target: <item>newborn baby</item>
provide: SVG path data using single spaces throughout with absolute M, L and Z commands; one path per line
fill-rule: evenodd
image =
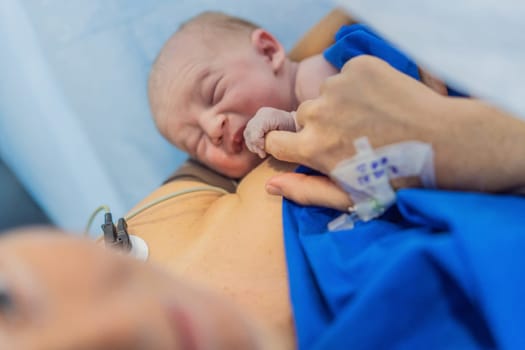
M 260 157 L 264 157 L 264 136 L 267 131 L 277 129 L 296 130 L 292 113 L 302 101 L 318 96 L 320 87 L 326 78 L 339 72 L 339 63 L 327 61 L 329 49 L 322 55 L 314 56 L 300 62 L 294 62 L 288 59 L 281 43 L 269 32 L 248 21 L 217 12 L 205 12 L 191 19 L 180 27 L 169 39 L 162 49 L 153 66 L 149 80 L 148 92 L 152 113 L 158 129 L 168 141 L 209 167 L 231 178 L 241 178 L 261 162 Z M 406 57 L 377 37 L 372 37 L 396 55 Z M 247 123 L 255 117 L 247 129 Z M 412 63 L 412 68 L 417 71 L 417 67 Z M 353 51 L 344 55 L 355 55 Z M 336 59 L 346 61 L 345 57 Z
M 290 112 L 295 110 L 301 101 L 317 96 L 319 85 L 329 76 L 338 71 L 319 55 L 298 63 L 289 60 L 281 43 L 269 32 L 247 21 L 216 12 L 206 12 L 185 23 L 166 43 L 153 66 L 149 81 L 149 97 L 153 116 L 159 131 L 168 141 L 209 167 L 231 178 L 240 178 L 260 163 L 261 159 L 246 148 L 243 133 L 248 122 L 261 107 L 271 107 Z

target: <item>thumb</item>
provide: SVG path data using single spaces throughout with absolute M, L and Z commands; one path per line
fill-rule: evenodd
M 275 176 L 269 179 L 266 184 L 266 189 L 270 194 L 281 195 L 297 203 L 304 205 L 312 205 L 326 207 L 336 209 L 343 211 L 347 211 L 352 204 L 349 195 L 340 188 L 330 179 L 324 176 L 317 176 L 295 173 L 287 173 Z
M 268 133 L 265 139 L 265 151 L 277 159 L 293 163 L 306 164 L 304 157 L 297 151 L 301 149 L 301 132 L 298 133 L 286 131 L 275 130 Z

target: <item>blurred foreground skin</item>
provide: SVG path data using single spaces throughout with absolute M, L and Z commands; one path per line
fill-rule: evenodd
M 279 345 L 263 333 L 237 311 L 233 305 L 215 295 L 165 273 L 151 264 L 140 262 L 97 245 L 93 242 L 63 234 L 51 229 L 24 229 L 0 237 L 0 287 L 5 287 L 0 300 L 0 349 L 44 350 L 123 349 L 280 349 Z

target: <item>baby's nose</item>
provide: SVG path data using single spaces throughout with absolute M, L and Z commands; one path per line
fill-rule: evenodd
M 223 138 L 222 135 L 221 136 L 215 137 L 210 137 L 212 143 L 216 146 L 220 146 L 222 143 Z
M 224 135 L 224 131 L 226 123 L 226 118 L 223 116 L 218 116 L 211 127 L 208 131 L 208 135 L 210 139 L 214 145 L 219 146 L 223 143 Z

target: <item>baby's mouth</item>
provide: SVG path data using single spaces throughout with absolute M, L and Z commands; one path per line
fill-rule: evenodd
M 244 146 L 245 148 L 243 132 L 244 133 L 245 126 L 242 126 L 234 135 L 232 142 L 232 148 L 234 153 L 239 153 L 243 150 Z

